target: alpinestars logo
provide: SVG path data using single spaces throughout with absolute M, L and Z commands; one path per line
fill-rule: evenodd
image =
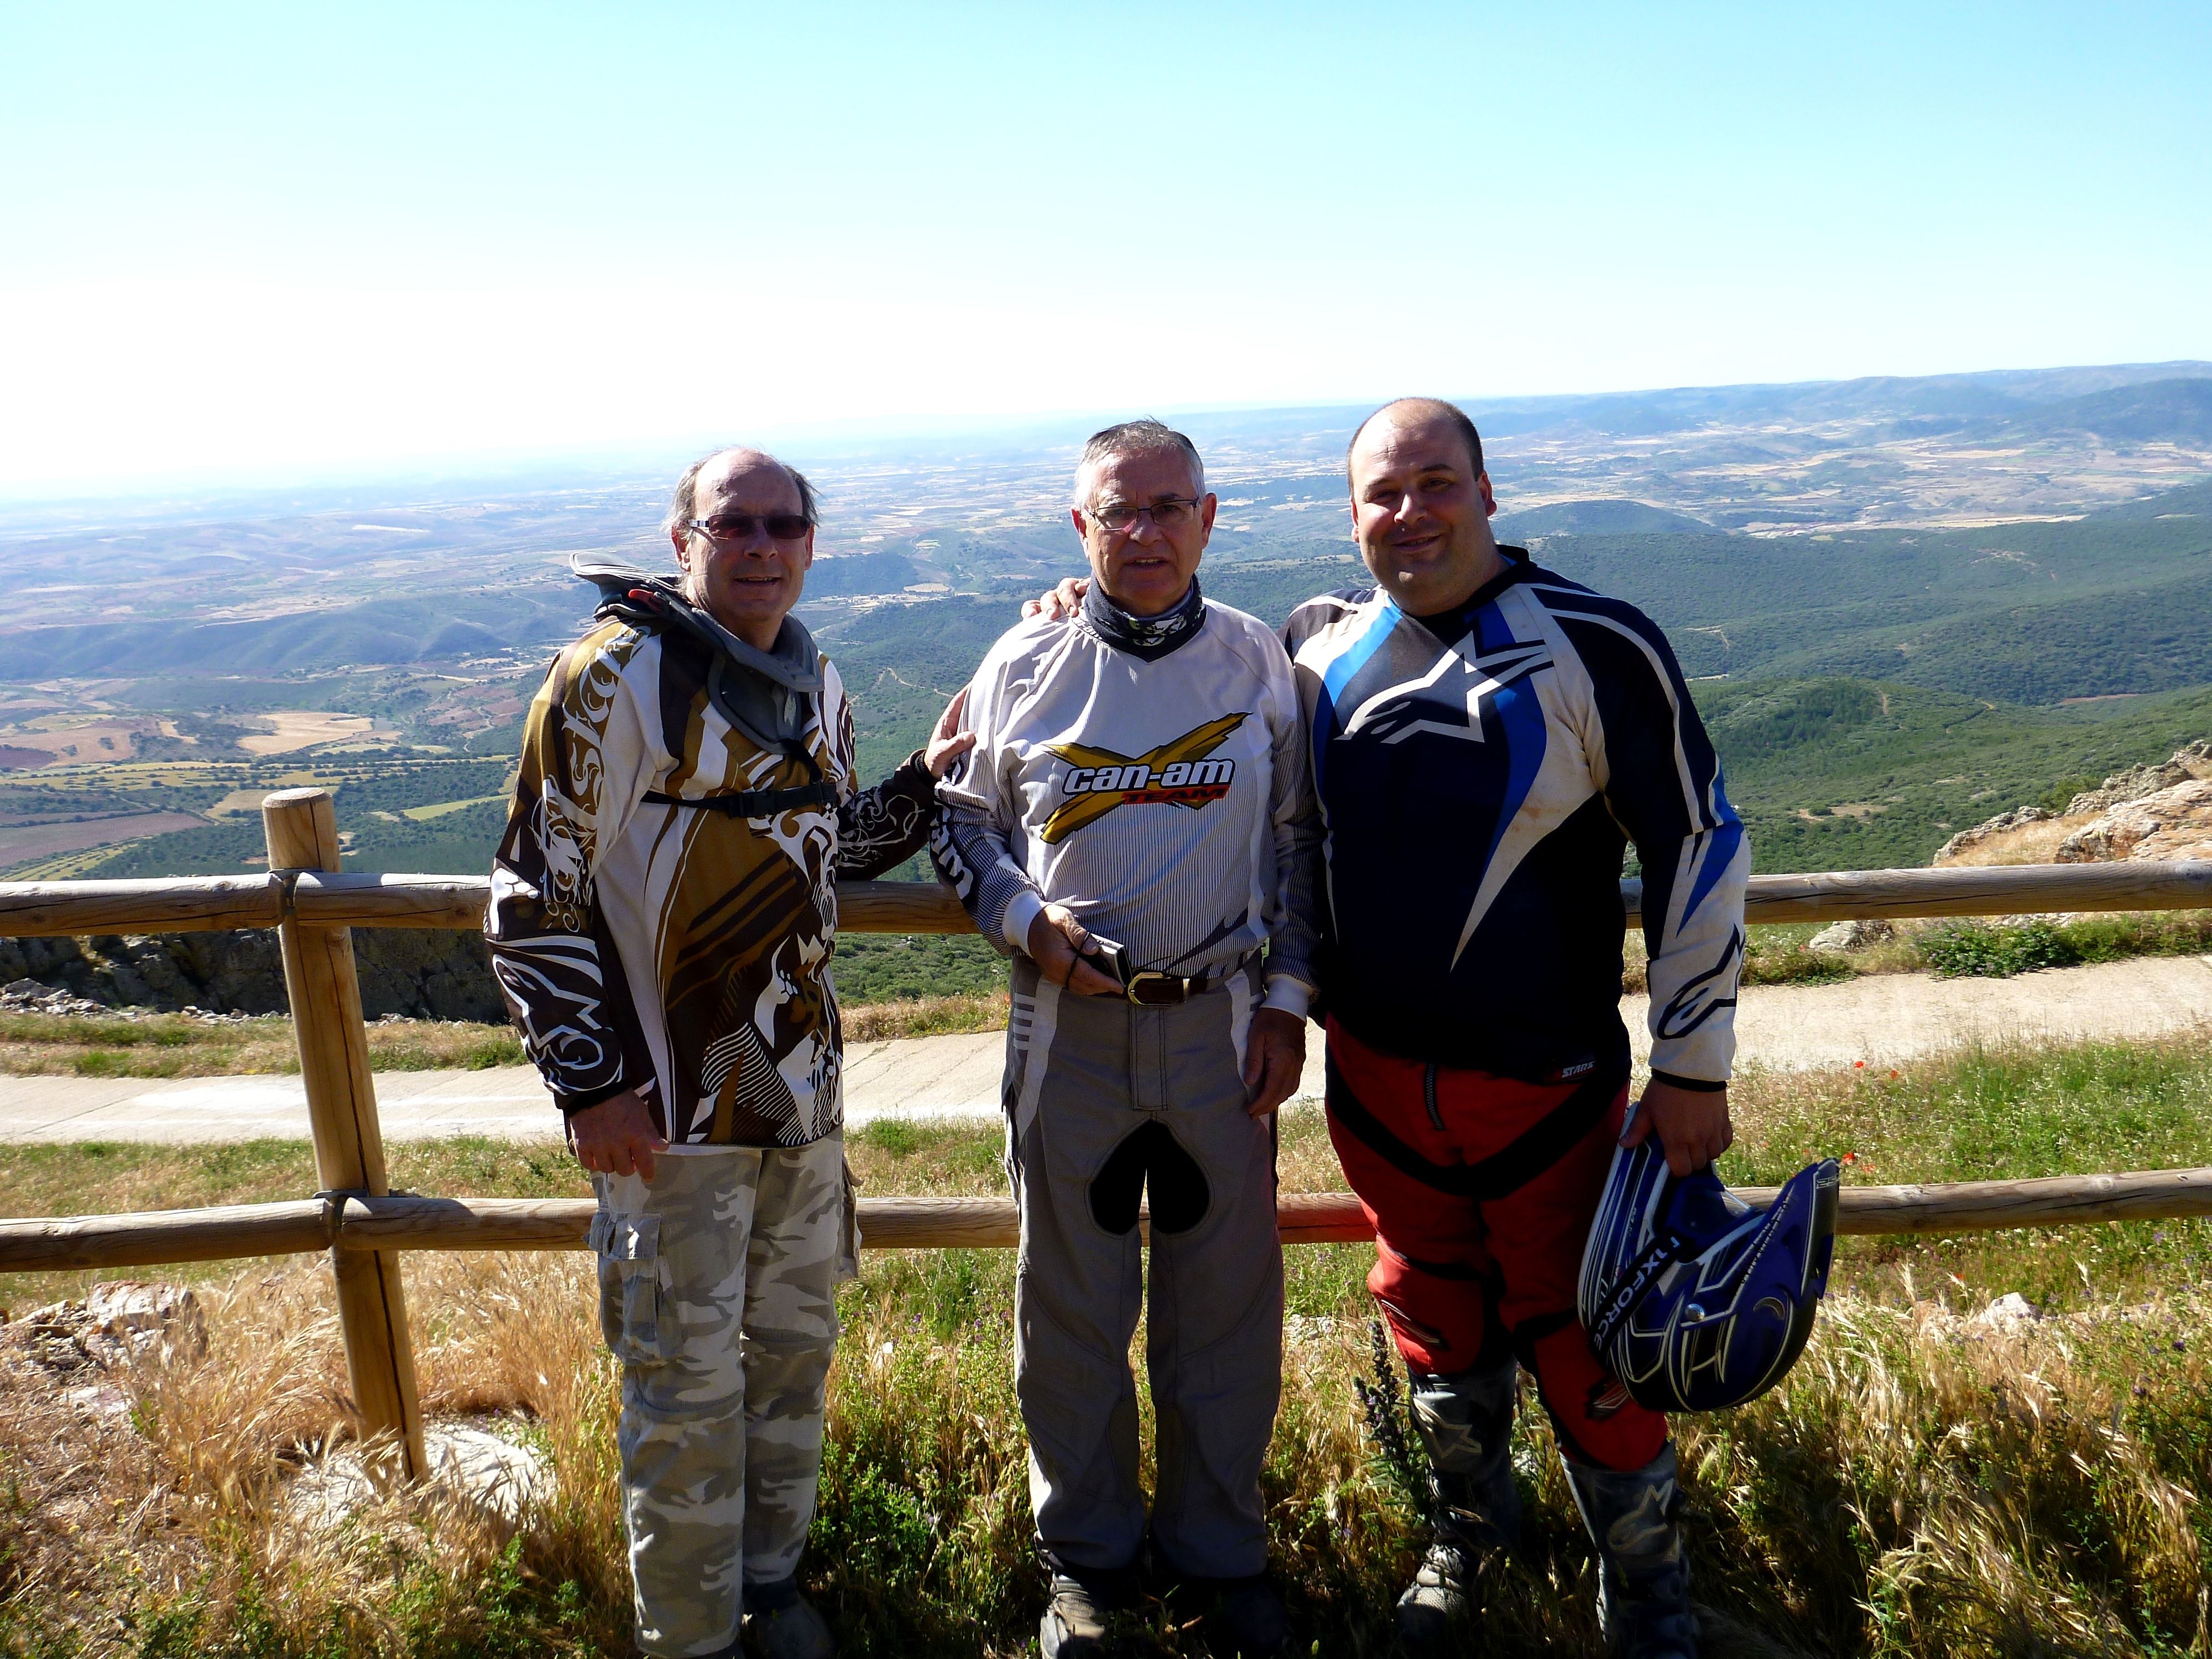
M 1486 698 L 1532 673 L 1553 665 L 1548 647 L 1540 642 L 1512 643 L 1487 653 L 1474 653 L 1464 638 L 1442 654 L 1424 676 L 1384 688 L 1364 700 L 1346 721 L 1342 734 L 1347 738 L 1364 732 L 1391 745 L 1423 732 L 1483 743 L 1482 706 Z
M 1060 788 L 1070 799 L 1052 813 L 1039 833 L 1044 843 L 1056 843 L 1124 805 L 1168 804 L 1197 811 L 1229 793 L 1237 766 L 1232 759 L 1212 757 L 1212 752 L 1249 717 L 1247 712 L 1218 718 L 1133 758 L 1106 749 L 1072 742 L 1046 744 L 1048 751 L 1071 763 Z

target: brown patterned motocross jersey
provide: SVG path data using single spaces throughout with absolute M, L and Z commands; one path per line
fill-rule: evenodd
M 854 788 L 853 721 L 838 673 L 793 618 L 770 653 L 738 642 L 659 578 L 611 584 L 597 626 L 557 656 L 530 709 L 512 812 L 495 863 L 486 930 L 495 973 L 533 1060 L 566 1113 L 641 1085 L 672 1145 L 771 1146 L 805 1145 L 840 1127 L 840 1029 L 830 968 L 836 925 L 836 880 L 879 874 L 921 847 L 933 814 L 932 782 L 916 756 L 875 788 Z

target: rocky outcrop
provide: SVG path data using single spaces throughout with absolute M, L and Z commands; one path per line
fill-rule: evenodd
M 2056 861 L 2063 863 L 2137 860 L 2212 860 L 2212 780 L 2191 780 L 2116 805 L 2069 836 L 2055 853 Z
M 280 946 L 274 929 L 162 936 L 132 935 L 75 938 L 0 938 L 0 986 L 27 980 L 108 1008 L 135 1007 L 175 1012 L 189 1006 L 216 1013 L 271 1014 L 288 1011 Z M 389 1014 L 492 1022 L 507 1018 L 482 937 L 473 932 L 378 928 L 354 930 L 352 936 L 365 1015 L 371 1019 Z
M 2076 794 L 2069 800 L 2064 815 L 2070 817 L 2089 812 L 2100 812 L 2159 793 L 2194 781 L 2212 777 L 2212 738 L 2185 745 L 2162 764 L 2134 768 L 2108 778 L 2098 790 Z
M 1934 865 L 2108 861 L 2126 859 L 2212 859 L 2212 738 L 2185 745 L 2160 764 L 2132 768 L 2107 778 L 2098 789 L 2075 794 L 2062 813 L 2032 805 L 2015 808 L 1953 836 L 1936 854 Z
M 1888 920 L 1879 918 L 1858 918 L 1838 921 L 1814 934 L 1806 942 L 1806 949 L 1819 952 L 1840 953 L 1863 949 L 1894 938 L 1896 929 Z

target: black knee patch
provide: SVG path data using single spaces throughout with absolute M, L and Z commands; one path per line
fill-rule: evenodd
M 1152 1225 L 1158 1232 L 1171 1235 L 1189 1231 L 1202 1220 L 1210 1207 L 1210 1186 L 1200 1167 L 1161 1122 L 1148 1119 L 1119 1144 L 1091 1181 L 1089 1190 L 1091 1211 L 1099 1225 L 1110 1233 L 1126 1234 L 1136 1226 L 1140 1200 L 1149 1183 Z

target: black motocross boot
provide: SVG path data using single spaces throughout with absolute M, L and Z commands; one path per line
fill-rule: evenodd
M 1474 1584 L 1485 1560 L 1517 1544 L 1522 1510 L 1510 1455 L 1510 1435 L 1517 1391 L 1517 1364 L 1510 1357 L 1501 1364 L 1447 1376 L 1409 1370 L 1412 1414 L 1432 1466 L 1432 1541 L 1413 1581 L 1397 1602 L 1396 1624 L 1402 1645 L 1417 1655 L 1446 1652 L 1454 1630 L 1474 1612 Z
M 1565 1460 L 1565 1465 L 1578 1508 L 1601 1555 L 1600 1623 L 1616 1659 L 1697 1659 L 1698 1626 L 1690 1604 L 1687 1565 L 1675 1516 L 1679 1508 L 1676 1455 L 1671 1441 L 1653 1462 L 1638 1472 L 1612 1473 Z

